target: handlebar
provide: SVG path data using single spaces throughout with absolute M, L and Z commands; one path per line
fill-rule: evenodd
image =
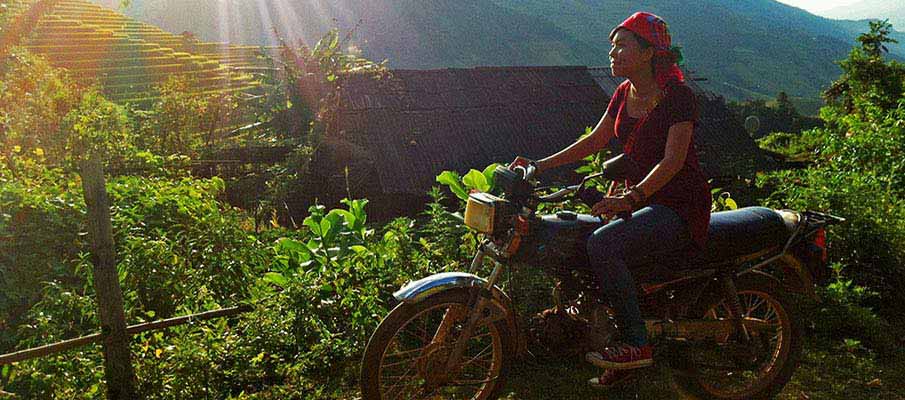
M 602 171 L 597 173 L 586 176 L 577 184 L 568 186 L 553 193 L 545 195 L 535 194 L 547 188 L 531 188 L 528 182 L 534 178 L 537 172 L 537 163 L 529 160 L 526 165 L 522 164 L 508 167 L 513 174 L 506 173 L 508 182 L 518 188 L 515 193 L 518 199 L 531 200 L 542 203 L 553 203 L 565 201 L 569 195 L 581 191 L 588 181 L 601 177 L 611 180 L 631 179 L 637 181 L 644 177 L 640 168 L 632 159 L 622 154 L 604 162 Z M 620 213 L 619 217 L 627 220 L 631 218 L 631 213 Z M 585 202 L 595 203 L 595 200 L 587 199 L 583 195 L 579 194 Z M 515 184 L 514 180 L 520 180 L 521 184 Z M 518 174 L 521 179 L 511 176 Z
M 542 196 L 537 196 L 536 199 L 541 202 L 560 202 L 565 200 L 566 196 L 582 189 L 588 181 L 602 176 L 605 174 L 601 172 L 585 176 L 578 184 L 568 186 L 551 194 Z
M 589 175 L 585 177 L 577 184 L 568 186 L 553 193 L 541 196 L 532 196 L 536 201 L 546 203 L 556 203 L 565 201 L 571 194 L 581 191 L 586 183 L 591 180 L 606 175 L 602 172 Z M 617 214 L 617 217 L 627 221 L 631 220 L 631 212 L 622 212 Z M 592 200 L 590 204 L 582 195 L 582 200 L 590 206 L 597 200 Z M 606 219 L 601 215 L 598 217 L 602 223 L 607 223 Z M 535 191 L 546 189 L 547 188 L 539 188 Z
M 536 173 L 537 169 L 536 162 L 532 161 L 526 166 L 518 165 L 513 168 L 514 171 L 521 171 L 521 175 L 525 181 L 533 179 Z
M 565 201 L 566 196 L 577 191 L 581 188 L 582 184 L 578 184 L 576 185 L 568 186 L 553 193 L 548 195 L 540 196 L 536 197 L 538 201 L 551 203 Z

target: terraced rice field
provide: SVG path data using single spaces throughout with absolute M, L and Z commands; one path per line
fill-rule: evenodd
M 261 47 L 203 42 L 165 31 L 155 26 L 135 20 L 115 11 L 85 0 L 14 0 L 9 5 L 15 14 L 43 2 L 50 6 L 20 42 L 31 52 L 42 55 L 54 66 L 68 69 L 73 77 L 83 82 L 96 83 L 108 98 L 119 103 L 147 104 L 155 98 L 155 87 L 172 76 L 188 77 L 196 92 L 207 93 L 252 91 L 261 84 L 247 71 L 247 67 L 261 66 Z

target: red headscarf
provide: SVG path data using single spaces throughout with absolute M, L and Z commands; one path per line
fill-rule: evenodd
M 626 29 L 649 42 L 655 49 L 655 60 L 668 60 L 665 63 L 661 61 L 655 61 L 655 77 L 659 87 L 664 90 L 670 81 L 684 82 L 684 76 L 676 62 L 681 57 L 678 53 L 678 48 L 671 46 L 671 38 L 666 22 L 656 15 L 645 12 L 637 12 L 625 20 L 611 32 L 609 37 L 611 41 L 619 29 Z

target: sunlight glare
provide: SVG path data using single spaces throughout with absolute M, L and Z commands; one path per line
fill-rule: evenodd
M 266 4 L 268 0 L 257 0 L 257 6 L 263 28 L 263 29 L 267 34 L 267 40 L 266 44 L 269 46 L 275 46 L 279 44 L 277 40 L 276 36 L 274 32 L 274 26 L 273 22 L 268 5 Z

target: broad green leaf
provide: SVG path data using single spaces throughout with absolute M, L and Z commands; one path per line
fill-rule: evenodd
M 299 262 L 303 262 L 309 260 L 311 257 L 311 249 L 301 242 L 288 238 L 283 238 L 278 240 L 275 250 L 278 254 L 284 254 Z
M 322 285 L 319 291 L 320 291 L 321 296 L 325 297 L 330 295 L 335 291 L 333 286 L 329 284 L 326 284 Z
M 320 223 L 316 220 L 315 220 L 314 216 L 309 216 L 303 221 L 303 225 L 307 226 L 313 234 L 320 236 L 322 235 L 322 229 Z
M 738 209 L 737 203 L 731 198 L 726 198 L 725 200 L 725 204 L 729 210 L 734 210 Z
M 498 163 L 494 163 L 489 165 L 483 170 L 483 174 L 488 182 L 490 188 L 489 190 L 493 189 L 495 181 L 494 180 L 494 175 L 496 168 L 501 165 Z
M 321 236 L 325 237 L 323 238 L 327 238 L 332 235 L 331 234 L 332 232 L 333 224 L 330 219 L 324 218 L 320 223 Z
M 463 177 L 463 182 L 467 188 L 472 189 L 477 189 L 478 191 L 485 192 L 489 191 L 489 185 L 485 176 L 478 170 L 472 169 Z
M 345 222 L 350 228 L 355 226 L 356 219 L 355 215 L 351 212 L 346 210 L 338 209 L 333 209 L 328 215 L 332 214 L 335 215 L 339 215 Z
M 443 171 L 436 179 L 439 183 L 447 185 L 454 194 L 460 199 L 464 201 L 468 199 L 468 194 L 462 186 L 460 182 L 460 177 L 456 172 L 452 171 Z
M 288 283 L 288 279 L 283 275 L 279 273 L 275 272 L 267 272 L 263 278 L 264 281 L 272 283 L 284 289 Z
M 355 215 L 356 219 L 361 226 L 363 226 L 367 219 L 367 214 L 364 209 L 370 201 L 367 199 L 358 199 L 350 202 L 349 205 L 349 210 Z

